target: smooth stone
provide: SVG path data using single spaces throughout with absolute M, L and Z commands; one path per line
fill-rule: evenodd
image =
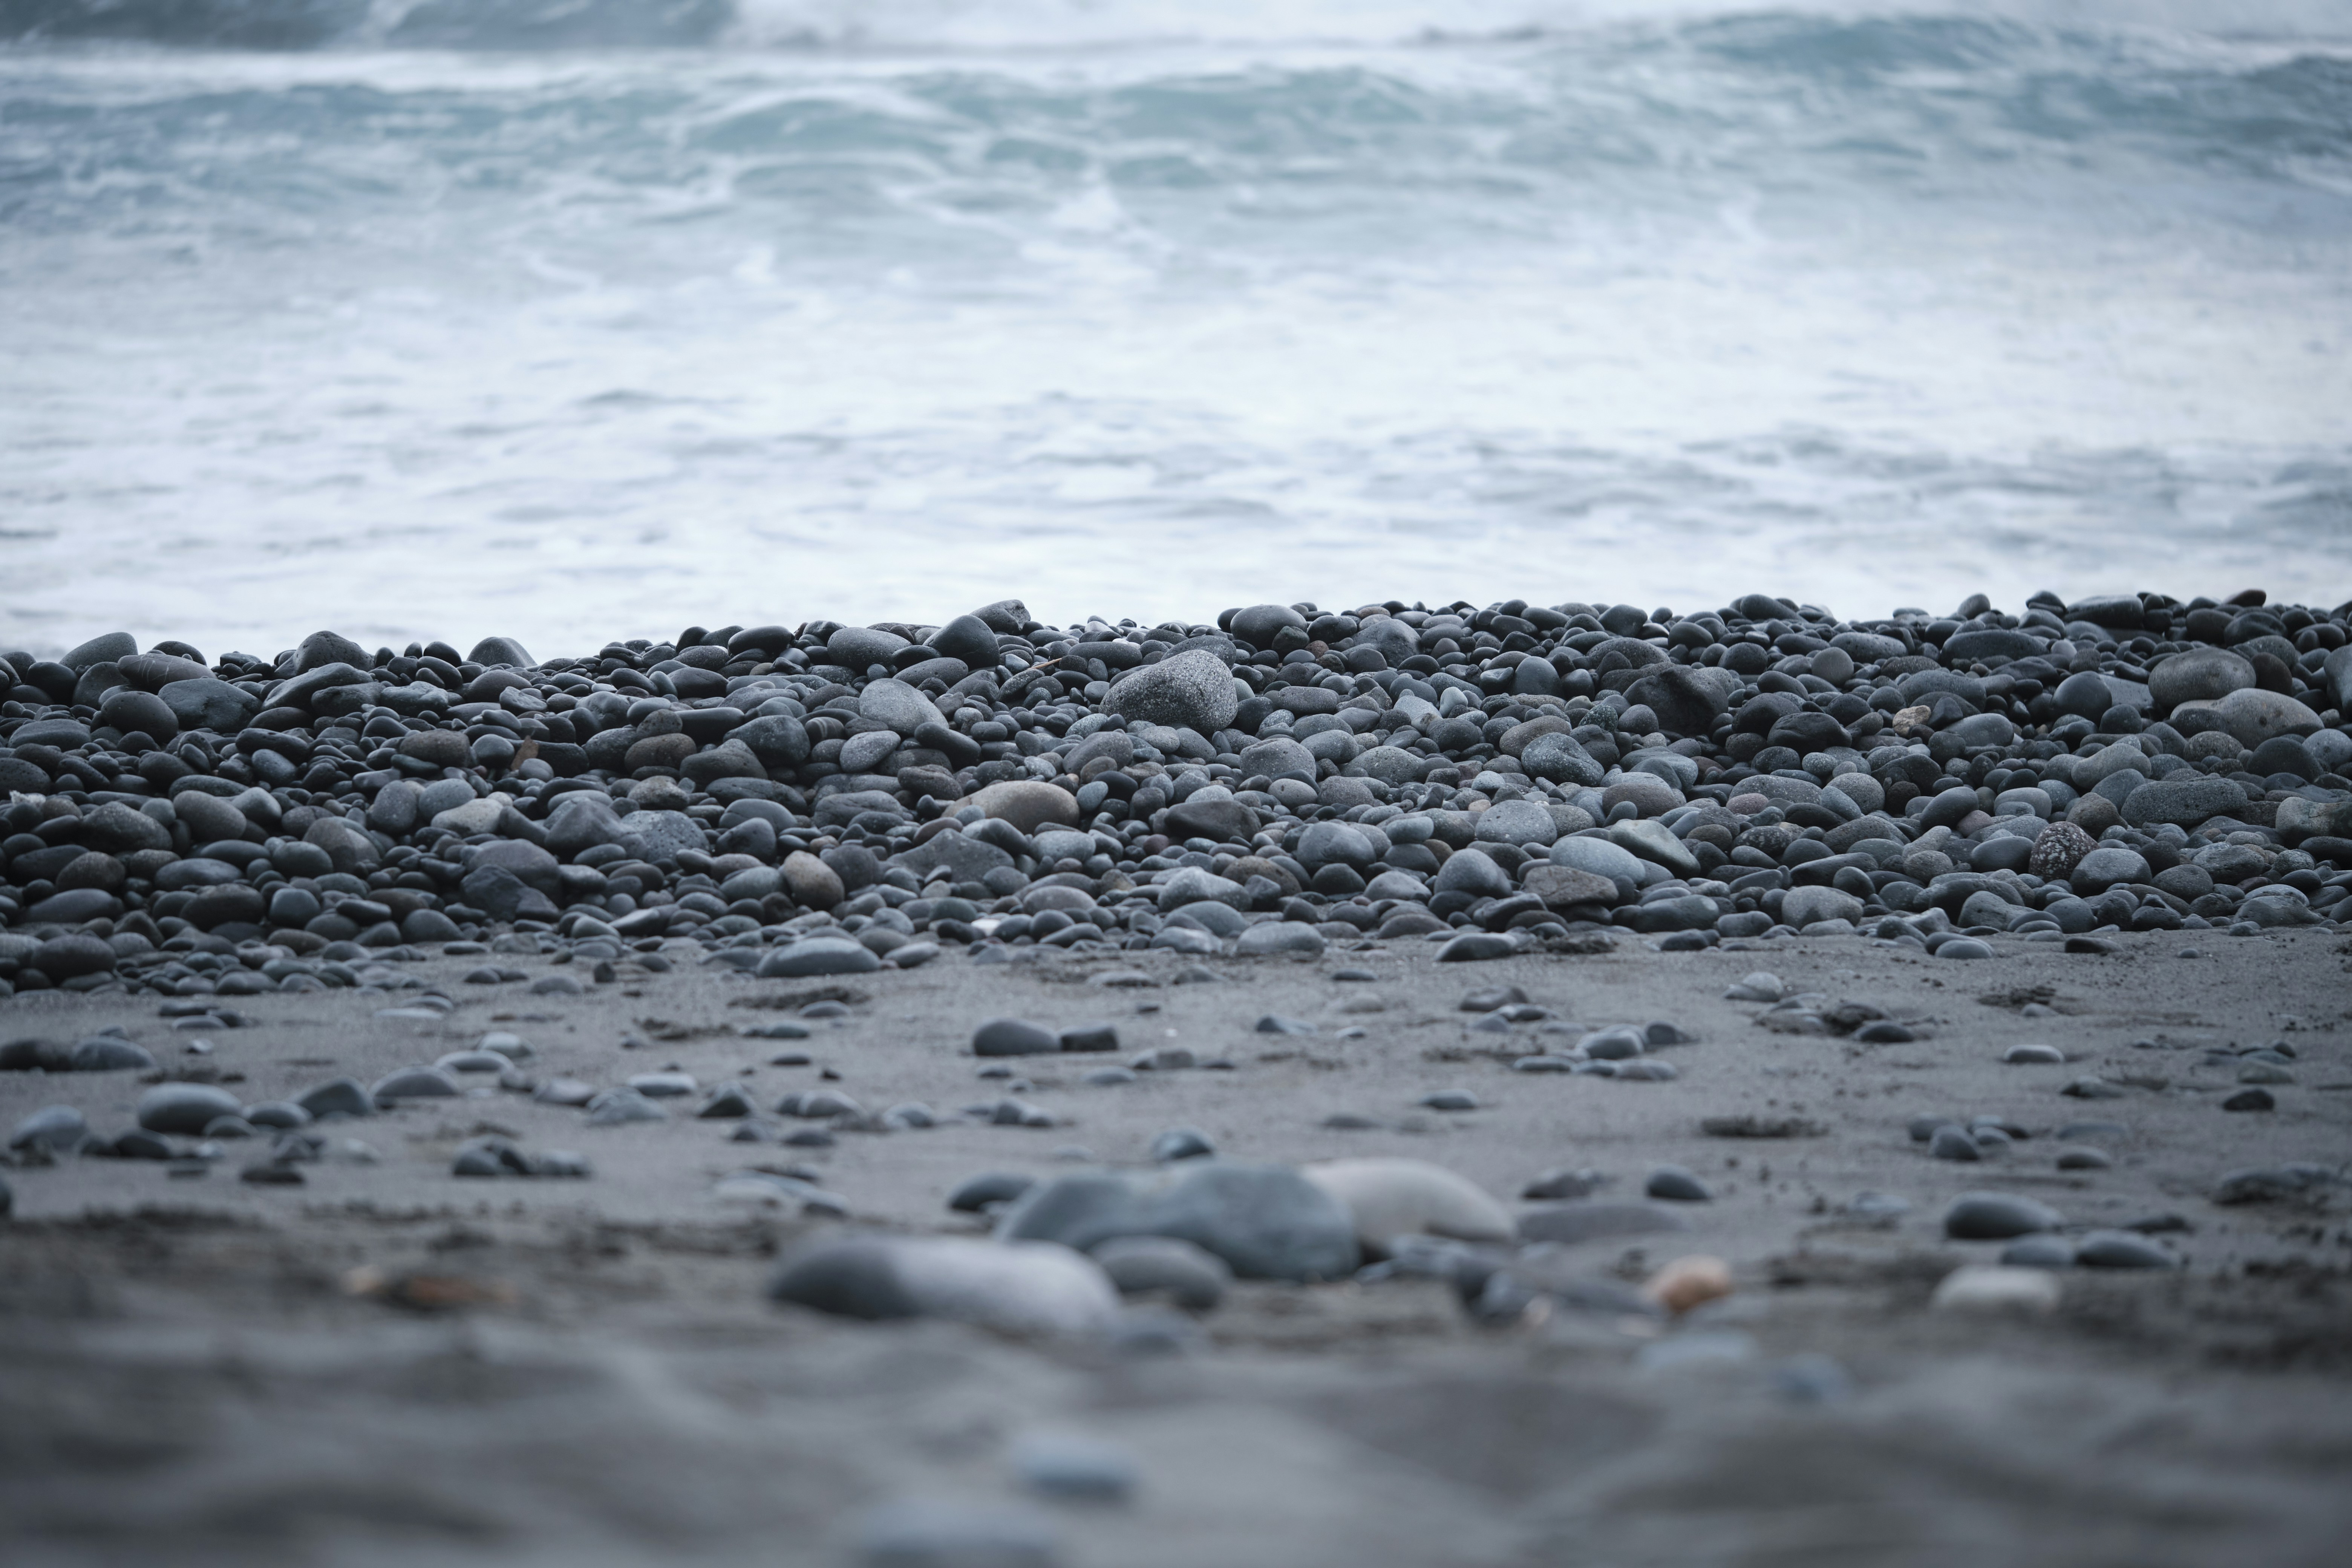
M 394 1072 L 380 1079 L 370 1089 L 373 1097 L 380 1105 L 404 1099 L 457 1098 L 463 1092 L 457 1084 L 446 1074 L 431 1068 L 413 1068 Z
M 1092 1251 L 1093 1258 L 1124 1296 L 1163 1294 L 1176 1306 L 1191 1311 L 1210 1311 L 1219 1306 L 1234 1276 L 1222 1258 L 1189 1242 L 1176 1238 L 1154 1236 L 1118 1237 L 1100 1243 Z
M 1314 928 L 1297 921 L 1282 921 L 1263 922 L 1250 927 L 1240 935 L 1234 950 L 1237 956 L 1265 956 L 1292 954 L 1310 957 L 1320 956 L 1327 949 L 1326 940 Z
M 1961 1163 L 1976 1163 L 1983 1158 L 1983 1147 L 1966 1129 L 1957 1125 L 1946 1125 L 1937 1129 L 1928 1140 L 1927 1153 L 1931 1158 Z
M 950 1192 L 947 1205 L 951 1211 L 962 1213 L 982 1213 L 992 1206 L 1009 1203 L 1018 1198 L 1034 1184 L 1034 1178 L 1025 1174 L 1010 1173 L 985 1173 L 964 1180 Z
M 819 1239 L 787 1257 L 768 1289 L 771 1299 L 836 1315 L 873 1321 L 937 1317 L 1016 1333 L 1097 1334 L 1108 1329 L 1118 1309 L 1118 1293 L 1098 1264 L 1069 1247 L 1012 1238 L 992 1241 L 951 1237 L 856 1236 Z
M 134 1114 L 139 1126 L 151 1131 L 194 1136 L 203 1134 L 211 1123 L 221 1117 L 240 1117 L 244 1107 L 234 1095 L 213 1086 L 190 1083 L 167 1083 L 154 1086 L 141 1095 Z
M 1654 1170 L 1645 1182 L 1644 1194 L 1653 1199 L 1683 1203 L 1704 1203 L 1713 1201 L 1713 1193 L 1694 1173 L 1677 1165 L 1662 1165 Z
M 600 1092 L 588 1101 L 585 1108 L 590 1124 L 595 1126 L 614 1126 L 667 1120 L 667 1113 L 658 1103 L 632 1089 L 615 1089 Z
M 1947 1208 L 1943 1223 L 1945 1235 L 1958 1240 L 1996 1240 L 2061 1229 L 2065 1222 L 2056 1211 L 2032 1199 L 2011 1194 L 1979 1192 L 1962 1194 Z
M 2175 710 L 2173 719 L 2177 726 L 2187 716 L 2197 716 L 2225 730 L 2240 745 L 2251 751 L 2276 735 L 2306 736 L 2322 729 L 2318 714 L 2302 701 L 2284 694 L 2251 687 L 2232 692 L 2212 702 L 2189 702 Z
M 1030 1021 L 999 1017 L 985 1022 L 975 1030 L 971 1045 L 975 1056 L 995 1058 L 1058 1053 L 1063 1048 L 1057 1033 Z
M 2063 1237 L 2046 1234 L 2034 1234 L 2011 1241 L 2001 1252 L 1999 1262 L 2006 1267 L 2061 1269 L 2074 1267 L 2076 1260 L 2075 1246 Z
M 1222 658 L 1202 647 L 1173 654 L 1158 663 L 1139 666 L 1115 680 L 1102 704 L 1105 710 L 1129 720 L 1210 735 L 1231 726 L 1239 706 L 1233 674 Z
M 873 973 L 881 967 L 880 956 L 857 942 L 835 937 L 811 937 L 772 951 L 760 961 L 754 973 L 757 978 L 795 978 L 837 974 Z
M 1190 1128 L 1180 1128 L 1162 1132 L 1154 1139 L 1150 1154 L 1155 1163 L 1166 1164 L 1187 1159 L 1214 1156 L 1215 1148 L 1206 1135 Z
M 1473 834 L 1476 842 L 1507 844 L 1527 848 L 1547 848 L 1558 839 L 1560 831 L 1550 812 L 1533 800 L 1502 801 L 1477 815 Z
M 2074 1250 L 2075 1262 L 2083 1268 L 2123 1269 L 2169 1269 L 2180 1267 L 2180 1258 L 2158 1242 L 2133 1231 L 2108 1229 L 2093 1231 L 2084 1237 Z
M 1128 1175 L 1106 1173 L 1061 1176 L 1029 1192 L 1003 1217 L 997 1234 L 1005 1240 L 1053 1240 L 1084 1251 L 1117 1236 L 1158 1235 L 1186 1240 L 1219 1256 L 1243 1278 L 1304 1280 L 1341 1279 L 1352 1273 L 1360 1260 L 1352 1216 L 1345 1206 L 1299 1173 L 1286 1167 L 1246 1165 L 1213 1161 L 1186 1162 L 1156 1173 Z
M 1516 955 L 1519 950 L 1517 944 L 1508 936 L 1499 932 L 1466 931 L 1445 942 L 1439 950 L 1436 962 L 1443 963 L 1479 962 L 1501 959 Z
M 1858 926 L 1864 915 L 1863 900 L 1832 887 L 1810 885 L 1790 889 L 1782 904 L 1781 921 L 1800 930 L 1818 922 L 1841 920 Z
M 1608 841 L 1643 859 L 1661 865 L 1676 876 L 1692 877 L 1700 874 L 1699 862 L 1688 848 L 1661 822 L 1646 818 L 1611 823 L 1607 830 Z
M 331 1116 L 367 1117 L 375 1114 L 377 1106 L 373 1095 L 354 1079 L 345 1078 L 333 1080 L 305 1092 L 294 1103 L 311 1120 L 323 1120 Z
M 157 1065 L 152 1054 L 135 1043 L 110 1036 L 96 1036 L 77 1043 L 67 1056 L 68 1069 L 79 1072 L 134 1071 L 152 1071 Z
M 2043 1316 L 2057 1310 L 2063 1291 L 2056 1277 L 2048 1268 L 1970 1264 L 1952 1271 L 1940 1281 L 1931 1298 L 1931 1308 L 1942 1311 L 1988 1313 L 2003 1311 Z
M 1199 868 L 1186 867 L 1169 874 L 1166 879 L 1155 887 L 1156 903 L 1162 915 L 1171 913 L 1182 906 L 1204 900 L 1223 904 L 1236 910 L 1246 910 L 1251 900 L 1248 891 L 1240 884 Z
M 18 1121 L 11 1132 L 6 1147 L 13 1152 L 38 1145 L 56 1151 L 68 1151 L 79 1147 L 90 1132 L 82 1111 L 73 1106 L 51 1105 L 30 1113 Z

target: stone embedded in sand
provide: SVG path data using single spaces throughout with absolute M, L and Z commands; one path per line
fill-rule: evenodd
M 2005 1194 L 1979 1192 L 1962 1194 L 1948 1207 L 1944 1217 L 1945 1235 L 1958 1240 L 2002 1240 L 2023 1235 L 2062 1229 L 2065 1221 L 2055 1210 L 2029 1198 Z
M 1934 1310 L 1957 1312 L 2013 1312 L 2040 1315 L 2056 1310 L 2063 1291 L 2055 1276 L 2045 1268 L 1969 1264 L 1953 1271 L 1940 1281 L 1930 1301 Z
M 1222 1258 L 1242 1277 L 1301 1280 L 1340 1279 L 1354 1271 L 1360 1258 L 1352 1216 L 1343 1205 L 1297 1172 L 1285 1167 L 1246 1165 L 1211 1161 L 1182 1163 L 1162 1173 L 1131 1175 L 1106 1173 L 1065 1175 L 1031 1190 L 1003 1217 L 997 1234 L 1005 1240 L 1053 1240 L 1084 1250 L 1117 1236 L 1160 1235 L 1190 1241 Z
M 1175 1305 L 1192 1311 L 1211 1311 L 1219 1305 L 1234 1277 L 1231 1268 L 1219 1257 L 1186 1241 L 1167 1237 L 1118 1237 L 1097 1245 L 1091 1255 L 1124 1296 L 1163 1294 Z
M 1685 1203 L 1705 1203 L 1713 1201 L 1713 1192 L 1695 1173 L 1681 1166 L 1668 1164 L 1656 1167 L 1646 1180 L 1644 1194 L 1653 1199 Z
M 54 1104 L 28 1114 L 18 1122 L 8 1138 L 7 1147 L 12 1153 L 37 1146 L 62 1152 L 79 1147 L 89 1132 L 84 1115 L 78 1108 Z
M 242 1105 L 233 1094 L 212 1086 L 189 1083 L 167 1083 L 152 1087 L 142 1095 L 135 1112 L 139 1126 L 151 1131 L 199 1136 L 217 1118 L 241 1116 Z
M 1154 1139 L 1150 1152 L 1154 1163 L 1168 1164 L 1189 1159 L 1213 1157 L 1216 1149 L 1207 1135 L 1191 1128 L 1177 1128 L 1162 1132 Z
M 1017 1199 L 1036 1183 L 1034 1178 L 1024 1173 L 984 1173 L 960 1183 L 950 1193 L 947 1204 L 951 1211 L 961 1213 L 982 1213 Z
M 387 1103 L 406 1099 L 453 1098 L 460 1096 L 463 1090 L 447 1075 L 431 1068 L 413 1068 L 396 1071 L 379 1080 L 370 1090 L 377 1103 Z
M 133 1042 L 110 1035 L 99 1035 L 78 1042 L 67 1055 L 68 1070 L 85 1072 L 126 1071 L 130 1070 L 152 1071 L 157 1065 L 152 1054 Z
M 994 1058 L 1058 1053 L 1063 1047 L 1058 1035 L 1042 1026 L 1021 1019 L 995 1018 L 984 1023 L 974 1031 L 971 1047 L 977 1057 Z
M 588 1121 L 593 1126 L 616 1126 L 636 1122 L 667 1120 L 667 1112 L 657 1103 L 631 1089 L 618 1089 L 603 1091 L 587 1102 Z
M 1090 1259 L 1065 1247 L 1014 1241 L 983 1241 L 962 1238 L 857 1236 L 823 1239 L 788 1257 L 769 1288 L 771 1299 L 870 1321 L 916 1317 L 946 1318 L 1010 1331 L 1061 1333 L 1098 1332 L 1108 1328 L 1118 1310 L 1118 1294 L 1100 1268 Z
M 1983 1148 L 1968 1129 L 1955 1123 L 1937 1127 L 1928 1141 L 1927 1152 L 1932 1159 L 1975 1163 L 1983 1158 Z
M 881 967 L 881 959 L 871 950 L 854 941 L 837 937 L 809 937 L 770 952 L 759 963 L 754 973 L 758 978 L 798 978 L 835 974 L 873 973 Z

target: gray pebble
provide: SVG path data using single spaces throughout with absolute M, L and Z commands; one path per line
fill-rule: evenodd
M 2011 1194 L 1980 1192 L 1963 1194 L 1948 1206 L 1944 1217 L 1945 1234 L 1957 1240 L 1995 1240 L 2060 1229 L 2064 1222 L 2055 1211 L 2032 1199 Z

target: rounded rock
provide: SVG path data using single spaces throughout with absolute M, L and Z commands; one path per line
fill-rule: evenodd
M 213 1086 L 190 1083 L 168 1083 L 153 1086 L 141 1096 L 134 1113 L 139 1126 L 148 1131 L 168 1134 L 200 1135 L 217 1119 L 241 1117 L 242 1105 L 234 1095 Z
M 2032 1199 L 2006 1194 L 1979 1192 L 1961 1194 L 1948 1208 L 1943 1220 L 1945 1235 L 1958 1240 L 2004 1240 L 2025 1235 L 2059 1230 L 2065 1222 L 2056 1211 Z
M 1223 660 L 1204 648 L 1195 648 L 1171 656 L 1156 664 L 1141 665 L 1112 685 L 1104 701 L 1104 710 L 1135 721 L 1160 724 L 1210 735 L 1231 725 L 1238 707 L 1234 677 Z

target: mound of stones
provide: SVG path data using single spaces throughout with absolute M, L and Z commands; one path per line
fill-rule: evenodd
M 701 626 L 541 662 L 510 639 L 369 649 L 328 631 L 269 658 L 105 635 L 54 658 L 0 653 L 0 986 L 215 994 L 350 984 L 355 963 L 436 943 L 499 939 L 603 963 L 689 939 L 715 963 L 783 977 L 919 963 L 943 946 L 1143 948 L 1282 957 L 1364 940 L 1431 937 L 1465 960 L 1584 942 L 1615 928 L 1686 947 L 1775 932 L 1862 933 L 1983 957 L 1983 937 L 2224 926 L 2243 931 L 2341 921 L 2352 860 L 2352 661 L 2345 607 L 2272 606 L 2258 591 L 2221 602 L 2147 594 L 1894 614 L 1859 622 L 1759 593 L 1701 613 L 1588 604 L 1246 605 L 1203 623 L 1042 625 L 1013 600 L 933 625 Z

